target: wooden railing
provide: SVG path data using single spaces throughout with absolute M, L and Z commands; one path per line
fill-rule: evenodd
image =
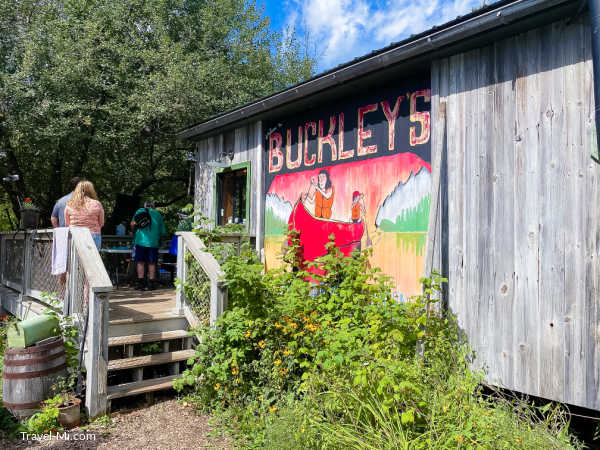
M 215 321 L 227 307 L 227 292 L 224 279 L 224 274 L 219 264 L 212 254 L 206 251 L 206 247 L 200 238 L 193 232 L 177 232 L 178 239 L 177 272 L 179 283 L 177 291 L 176 304 L 179 311 L 183 313 L 190 324 L 194 327 L 201 325 L 214 325 Z
M 93 241 L 90 231 L 85 228 L 71 227 L 69 231 L 67 272 L 64 276 L 51 274 L 53 235 L 52 230 L 36 230 L 4 233 L 0 233 L 0 279 L 3 285 L 17 292 L 16 301 L 11 305 L 10 312 L 18 316 L 23 309 L 21 305 L 31 300 L 56 310 L 60 314 L 73 317 L 79 329 L 80 340 L 85 338 L 84 363 L 86 370 L 86 398 L 85 402 L 90 418 L 104 414 L 106 410 L 108 346 L 108 324 L 109 312 L 108 295 L 113 288 L 99 253 Z M 58 305 L 51 302 L 53 298 L 60 300 Z

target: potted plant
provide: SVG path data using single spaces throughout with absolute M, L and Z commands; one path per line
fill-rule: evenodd
M 37 228 L 39 220 L 39 209 L 32 201 L 30 197 L 26 197 L 21 205 L 20 214 L 21 212 L 21 229 L 33 229 Z
M 78 426 L 80 423 L 80 412 L 81 400 L 77 398 L 73 388 L 75 384 L 75 380 L 74 373 L 66 377 L 60 377 L 52 388 L 53 391 L 56 395 L 53 403 L 58 409 L 58 419 L 60 426 L 68 429 Z

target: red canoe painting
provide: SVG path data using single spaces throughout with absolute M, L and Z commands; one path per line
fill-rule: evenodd
M 298 200 L 293 209 L 288 221 L 288 225 L 290 230 L 296 229 L 299 233 L 300 245 L 303 251 L 303 256 L 305 261 L 312 261 L 326 253 L 326 245 L 329 240 L 329 236 L 333 234 L 336 246 L 346 256 L 350 256 L 353 251 L 359 247 L 365 228 L 364 220 L 356 223 L 319 218 L 315 217 L 307 211 L 302 201 Z

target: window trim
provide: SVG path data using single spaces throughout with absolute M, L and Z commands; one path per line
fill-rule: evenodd
M 213 218 L 216 227 L 219 222 L 218 199 L 219 191 L 218 193 L 217 181 L 218 175 L 225 172 L 241 170 L 242 169 L 246 169 L 246 200 L 245 229 L 248 233 L 250 229 L 250 222 L 251 218 L 250 211 L 251 183 L 251 161 L 247 161 L 239 163 L 223 168 L 217 168 L 214 170 L 213 181 Z

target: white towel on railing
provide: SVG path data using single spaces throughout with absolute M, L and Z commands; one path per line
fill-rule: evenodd
M 68 244 L 69 232 L 69 227 L 59 227 L 53 229 L 52 263 L 52 275 L 59 275 L 67 271 Z

